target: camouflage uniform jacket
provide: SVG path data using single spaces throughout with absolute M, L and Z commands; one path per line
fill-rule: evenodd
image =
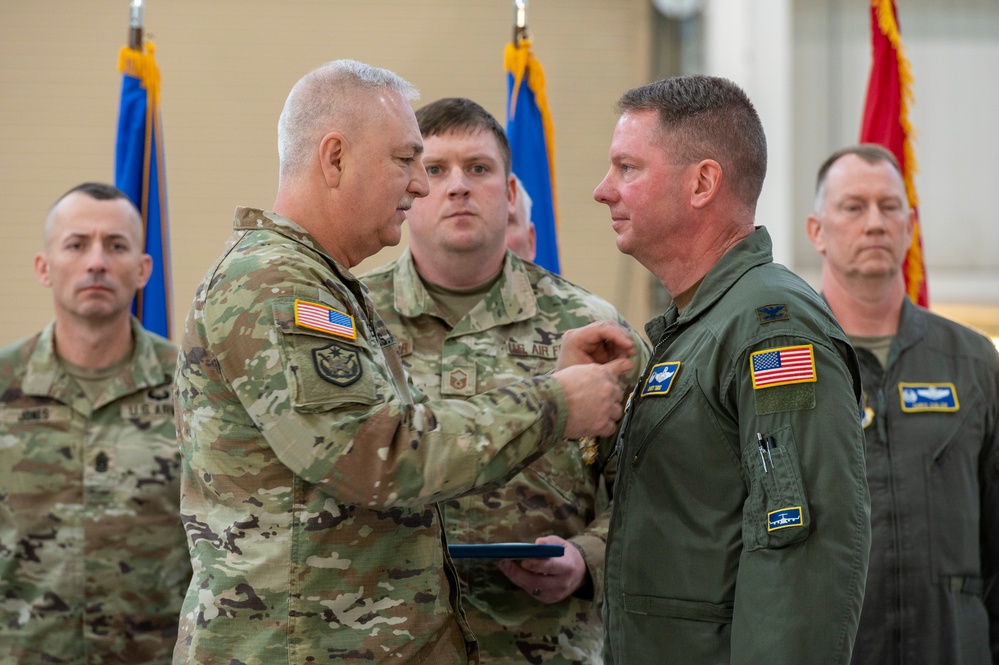
M 599 663 L 603 631 L 597 599 L 602 599 L 604 550 L 610 512 L 601 512 L 613 487 L 614 465 L 607 462 L 614 438 L 604 440 L 595 463 L 586 464 L 577 444 L 559 446 L 514 477 L 509 483 L 488 493 L 449 500 L 443 509 L 449 543 L 534 542 L 537 537 L 554 534 L 571 541 L 583 553 L 593 584 L 585 598 L 574 595 L 556 604 L 543 604 L 510 582 L 489 559 L 456 560 L 467 619 L 479 642 L 483 663 Z M 428 396 L 465 399 L 533 375 L 553 370 L 563 332 L 599 320 L 625 321 L 609 303 L 534 264 L 524 262 L 508 251 L 501 277 L 483 299 L 453 328 L 423 285 L 408 249 L 400 259 L 362 277 L 379 311 L 399 345 L 403 361 L 415 385 Z M 648 357 L 645 341 L 633 332 L 639 355 L 635 361 L 637 375 Z
M 538 378 L 468 401 L 429 401 L 411 393 L 395 344 L 360 283 L 296 223 L 273 213 L 238 207 L 233 231 L 224 253 L 199 286 L 184 334 L 177 378 L 178 430 L 184 460 L 181 506 L 194 562 L 194 577 L 182 610 L 175 663 L 267 665 L 316 662 L 464 663 L 477 660 L 476 644 L 461 615 L 454 566 L 445 553 L 440 511 L 435 502 L 498 485 L 560 438 L 566 422 L 564 395 L 555 378 Z
M 178 512 L 180 455 L 176 444 L 171 395 L 176 349 L 170 342 L 146 331 L 133 319 L 134 352 L 132 361 L 108 385 L 103 395 L 92 404 L 72 377 L 62 370 L 54 351 L 54 323 L 38 335 L 0 350 L 0 662 L 91 664 L 169 663 L 177 632 L 177 617 L 190 574 L 190 561 Z

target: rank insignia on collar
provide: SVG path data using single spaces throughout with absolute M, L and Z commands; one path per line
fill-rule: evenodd
M 760 324 L 766 324 L 781 321 L 786 321 L 790 319 L 789 313 L 785 304 L 772 304 L 756 308 L 756 312 L 759 319 Z
M 295 299 L 295 324 L 301 327 L 329 333 L 350 339 L 356 339 L 356 328 L 354 318 L 344 312 L 319 304 Z
M 959 403 L 956 388 L 953 383 L 910 383 L 900 382 L 898 386 L 902 411 L 907 413 L 918 412 L 954 412 L 959 410 Z
M 334 342 L 324 347 L 312 350 L 316 370 L 320 377 L 333 384 L 342 387 L 346 387 L 357 381 L 362 375 L 362 368 L 358 350 L 340 343 Z
M 640 394 L 641 397 L 662 395 L 666 395 L 669 391 L 676 377 L 681 363 L 678 361 L 671 361 L 657 364 L 653 366 Z

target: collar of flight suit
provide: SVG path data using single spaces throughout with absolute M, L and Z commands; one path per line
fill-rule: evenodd
M 664 330 L 675 322 L 683 324 L 695 319 L 708 310 L 747 272 L 755 267 L 773 262 L 771 238 L 766 228 L 760 225 L 754 232 L 740 241 L 721 257 L 705 276 L 686 309 L 677 316 L 675 303 L 671 300 L 665 313 L 657 316 L 646 324 L 645 328 L 650 340 L 655 344 L 662 336 Z

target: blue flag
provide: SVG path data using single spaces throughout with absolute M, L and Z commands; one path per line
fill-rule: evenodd
M 532 200 L 532 220 L 535 225 L 537 240 L 536 263 L 555 273 L 560 272 L 557 232 L 558 228 L 554 170 L 553 127 L 545 93 L 545 81 L 543 68 L 532 52 L 530 40 L 522 39 L 516 44 L 508 43 L 505 52 L 505 69 L 507 73 L 508 91 L 506 132 L 511 146 L 513 171 L 523 183 Z
M 145 252 L 152 256 L 152 272 L 148 283 L 137 295 L 133 311 L 145 328 L 164 337 L 170 337 L 172 328 L 172 294 L 169 232 L 159 99 L 159 71 L 154 58 L 155 46 L 147 41 L 145 53 L 123 46 L 119 55 L 119 71 L 122 75 L 122 83 L 116 145 L 115 185 L 129 196 L 141 213 L 145 232 Z

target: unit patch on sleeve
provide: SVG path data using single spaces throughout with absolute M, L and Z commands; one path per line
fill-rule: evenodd
M 671 361 L 657 364 L 653 366 L 640 394 L 643 397 L 653 395 L 664 395 L 668 393 L 675 379 L 681 363 L 678 361 Z
M 754 390 L 784 385 L 813 382 L 817 381 L 814 359 L 813 346 L 809 345 L 776 348 L 759 351 L 752 353 L 749 360 Z
M 898 386 L 902 412 L 953 412 L 959 410 L 959 403 L 956 388 L 953 383 L 910 383 L 900 382 Z
M 357 381 L 362 375 L 362 368 L 359 353 L 356 349 L 334 342 L 324 347 L 312 350 L 316 370 L 320 377 L 333 384 L 342 387 L 346 387 Z
M 802 510 L 800 506 L 794 506 L 772 511 L 768 513 L 768 532 L 787 528 L 803 526 L 802 515 Z
M 356 327 L 353 317 L 341 311 L 323 305 L 295 299 L 295 322 L 298 326 L 329 333 L 351 339 L 356 339 Z

